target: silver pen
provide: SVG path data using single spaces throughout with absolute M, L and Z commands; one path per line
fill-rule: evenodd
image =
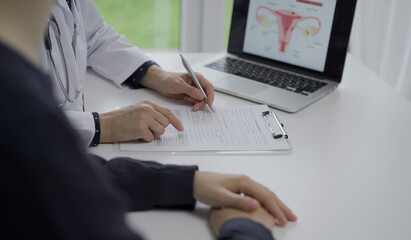
M 206 102 L 206 103 L 212 111 L 213 112 L 215 112 L 213 108 L 207 102 L 207 96 L 199 81 L 198 80 L 195 75 L 188 63 L 182 55 L 181 53 L 180 56 L 182 60 L 183 65 L 189 75 L 193 80 L 198 89 L 200 89 L 202 92 L 204 96 L 204 97 L 203 101 Z

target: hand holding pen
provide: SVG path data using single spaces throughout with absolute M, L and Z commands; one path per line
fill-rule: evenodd
M 203 101 L 208 105 L 212 112 L 215 112 L 211 105 L 212 101 L 213 100 L 209 101 L 208 98 L 208 97 L 202 86 L 200 82 L 196 76 L 188 63 L 181 53 L 180 56 L 182 60 L 183 65 L 189 75 L 190 76 L 197 87 L 202 93 L 204 97 Z
M 139 85 L 155 90 L 165 97 L 184 100 L 186 102 L 193 105 L 193 110 L 196 111 L 207 105 L 212 106 L 214 99 L 214 90 L 213 86 L 205 77 L 198 73 L 193 74 L 202 87 L 203 91 L 200 90 L 192 77 L 186 73 L 164 71 L 162 68 L 156 65 L 152 65 L 139 83 Z M 204 101 L 204 96 L 207 96 L 206 101 Z

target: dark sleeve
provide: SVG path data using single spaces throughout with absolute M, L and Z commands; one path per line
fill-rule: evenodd
M 2 138 L 0 156 L 9 156 L 1 160 L 0 175 L 2 197 L 0 201 L 3 233 L 15 239 L 41 238 L 52 239 L 141 239 L 126 225 L 124 215 L 127 208 L 127 198 L 108 180 L 103 171 L 99 171 L 97 166 L 90 161 L 77 143 L 78 141 L 73 135 L 73 130 L 59 117 L 52 113 L 40 111 L 41 116 L 34 114 L 24 114 L 24 107 L 17 117 L 13 117 L 13 124 L 6 123 L 6 127 L 11 127 L 11 131 L 2 131 Z M 18 129 L 23 131 L 13 137 L 12 131 Z M 29 105 L 34 109 L 38 109 L 39 105 Z
M 197 169 L 196 166 L 162 165 L 156 162 L 148 161 L 142 161 L 129 158 L 116 158 L 109 161 L 97 160 L 100 165 L 111 177 L 116 186 L 123 191 L 130 203 L 131 211 L 144 210 L 155 207 L 168 207 L 188 209 L 193 209 L 195 205 L 195 201 L 193 197 L 193 188 L 194 174 Z
M 0 115 L 0 190 L 1 194 L 0 203 L 0 219 L 2 234 L 12 239 L 101 239 L 115 239 L 128 240 L 141 238 L 129 228 L 125 222 L 125 211 L 124 198 L 119 190 L 108 180 L 103 171 L 99 171 L 98 165 L 90 161 L 73 130 L 53 100 L 51 88 L 41 87 L 45 85 L 51 86 L 49 81 L 34 68 L 18 59 L 7 50 L 2 49 L 0 44 L 0 62 L 4 60 L 0 66 L 0 102 L 4 103 Z
M 150 60 L 148 61 L 147 61 L 143 64 L 131 75 L 123 82 L 123 85 L 127 86 L 133 89 L 137 89 L 142 87 L 139 83 L 144 76 L 148 70 L 152 65 L 155 65 L 160 66 L 155 62 Z
M 261 224 L 246 218 L 236 218 L 228 221 L 221 227 L 219 235 L 218 240 L 274 240 L 272 233 L 265 227 Z

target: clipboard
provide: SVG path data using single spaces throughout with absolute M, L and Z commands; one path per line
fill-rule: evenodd
M 170 125 L 166 128 L 166 132 L 161 136 L 149 143 L 136 141 L 132 142 L 118 144 L 117 150 L 121 152 L 158 153 L 158 152 L 179 153 L 183 152 L 214 153 L 254 153 L 273 152 L 277 153 L 290 151 L 291 147 L 288 141 L 289 136 L 285 131 L 284 126 L 274 112 L 269 109 L 267 105 L 246 105 L 242 106 L 214 106 L 215 114 L 206 108 L 199 111 L 193 112 L 190 106 L 172 106 L 168 108 L 180 119 L 184 127 L 184 132 L 179 132 Z
M 283 137 L 286 139 L 288 139 L 288 135 L 286 133 L 284 129 L 284 124 L 280 122 L 278 118 L 275 113 L 276 112 L 268 111 L 264 111 L 263 113 L 262 111 L 262 116 L 265 120 L 270 131 L 274 139 L 278 139 Z M 274 119 L 276 124 L 278 125 L 281 131 L 281 133 L 275 133 L 272 128 L 271 126 L 271 122 L 269 120 L 269 116 L 273 116 Z

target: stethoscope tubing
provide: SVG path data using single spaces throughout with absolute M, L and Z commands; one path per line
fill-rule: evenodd
M 52 16 L 48 24 L 47 32 L 45 40 L 45 46 L 49 57 L 53 66 L 53 69 L 55 73 L 60 87 L 65 97 L 65 98 L 64 102 L 59 104 L 59 106 L 63 106 L 64 105 L 68 102 L 73 103 L 77 101 L 81 91 L 77 91 L 77 92 L 74 98 L 69 97 L 70 90 L 69 77 L 67 64 L 63 48 L 61 42 L 61 34 L 60 29 L 54 16 Z M 57 42 L 59 50 L 61 54 L 64 65 L 65 71 L 66 83 L 67 89 L 64 85 L 59 72 L 56 65 L 54 58 L 52 54 L 53 49 L 49 29 L 51 27 L 55 33 L 55 35 Z

